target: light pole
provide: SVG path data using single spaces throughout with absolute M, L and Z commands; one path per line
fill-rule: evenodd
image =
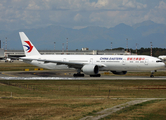
M 62 43 L 62 54 L 64 54 L 64 43 Z
M 137 46 L 138 44 L 136 42 L 136 56 L 137 54 Z
M 66 52 L 68 52 L 68 38 L 65 39 L 67 39 L 66 46 Z
M 56 42 L 54 42 L 54 52 L 55 50 L 55 46 Z
M 126 44 L 126 50 L 128 53 L 128 38 L 126 38 L 127 43 Z
M 151 46 L 151 57 L 152 55 L 152 42 L 150 42 Z
M 6 36 L 6 41 L 5 45 L 6 45 L 5 51 L 7 51 L 7 38 Z

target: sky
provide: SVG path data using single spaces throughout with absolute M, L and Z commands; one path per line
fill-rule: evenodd
M 45 27 L 50 25 L 54 25 L 66 27 L 75 29 L 79 29 L 84 28 L 88 26 L 97 26 L 104 27 L 108 28 L 113 27 L 121 23 L 124 23 L 131 26 L 137 23 L 140 23 L 144 21 L 150 20 L 156 23 L 166 24 L 166 0 L 0 0 L 0 30 L 12 30 L 25 29 Z

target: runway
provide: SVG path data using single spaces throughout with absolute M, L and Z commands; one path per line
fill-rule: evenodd
M 152 78 L 151 78 L 148 76 L 122 76 L 124 75 L 117 76 L 103 75 L 100 77 L 90 77 L 87 75 L 84 76 L 86 77 L 74 77 L 72 76 L 74 72 L 75 71 L 70 72 L 70 73 L 67 71 L 62 71 L 64 72 L 60 71 L 32 71 L 24 72 L 20 71 L 22 72 L 1 72 L 0 75 L 0 80 L 166 80 L 166 76 L 156 76 Z
M 110 76 L 112 77 L 105 76 L 101 76 L 103 77 L 80 77 L 82 78 L 76 77 L 0 77 L 0 80 L 166 80 L 166 77 L 158 77 L 160 76 L 152 78 L 148 77 L 131 77 L 133 76 L 129 77 L 122 76 L 120 77 L 118 76 L 114 77 Z

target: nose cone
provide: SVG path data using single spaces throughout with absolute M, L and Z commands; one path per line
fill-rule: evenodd
M 166 66 L 166 65 L 163 61 L 161 64 L 162 69 L 163 68 L 165 68 Z
M 165 63 L 160 60 L 158 60 L 157 59 L 156 64 L 157 69 L 164 69 L 166 67 Z

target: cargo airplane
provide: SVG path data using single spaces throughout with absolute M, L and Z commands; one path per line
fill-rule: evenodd
M 127 73 L 127 71 L 151 71 L 151 73 L 150 77 L 154 77 L 153 73 L 155 72 L 159 69 L 165 68 L 165 64 L 159 59 L 151 56 L 139 55 L 41 55 L 32 43 L 25 34 L 24 32 L 19 32 L 19 33 L 22 43 L 25 55 L 25 57 L 21 57 L 20 59 L 21 59 L 25 62 L 33 65 L 48 69 L 69 69 L 73 68 L 77 70 L 77 73 L 72 76 L 77 77 L 83 77 L 85 73 L 86 75 L 90 75 L 90 77 L 100 77 L 99 71 L 110 71 L 114 74 L 121 75 L 123 75 Z

